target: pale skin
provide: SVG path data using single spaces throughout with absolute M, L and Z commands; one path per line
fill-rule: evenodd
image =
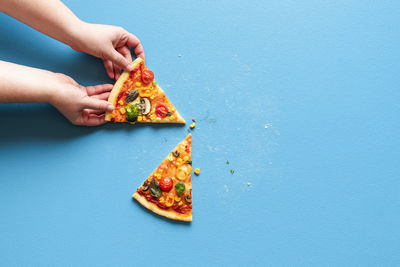
M 74 50 L 84 52 L 102 59 L 108 76 L 113 79 L 118 79 L 122 69 L 131 70 L 132 55 L 129 48 L 132 47 L 136 56 L 144 58 L 143 48 L 138 38 L 120 27 L 86 23 L 81 20 L 59 0 L 0 0 L 0 11 L 9 15 L 53 38 L 68 45 Z M 72 78 L 65 75 L 44 70 L 27 67 L 2 61 L 0 61 L 0 102 L 47 102 L 57 108 L 68 120 L 77 125 L 95 126 L 105 123 L 104 112 L 113 110 L 113 106 L 106 101 L 112 88 L 111 84 L 84 87 L 75 82 Z

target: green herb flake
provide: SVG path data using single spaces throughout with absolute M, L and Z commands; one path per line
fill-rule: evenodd
M 235 171 L 232 169 L 230 170 L 231 174 L 234 174 Z
M 229 164 L 229 161 L 227 159 L 226 164 Z

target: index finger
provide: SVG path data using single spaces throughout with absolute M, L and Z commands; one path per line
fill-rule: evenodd
M 128 32 L 127 34 L 128 36 L 127 44 L 128 46 L 133 48 L 134 52 L 137 57 L 141 57 L 144 61 L 145 60 L 145 56 L 143 47 L 139 39 L 134 35 Z

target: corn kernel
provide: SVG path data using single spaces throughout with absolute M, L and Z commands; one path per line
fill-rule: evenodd
M 194 128 L 196 124 L 194 123 L 193 122 L 190 126 L 191 130 L 192 129 Z
M 125 108 L 121 107 L 119 110 L 121 114 L 125 114 L 126 112 Z
M 165 199 L 164 201 L 164 197 L 161 197 L 159 200 L 160 203 L 164 203 Z
M 161 118 L 157 117 L 156 120 L 157 121 L 161 121 Z
M 199 175 L 200 171 L 199 167 L 198 169 L 197 167 L 194 171 L 195 174 L 198 175 Z
M 139 87 L 142 85 L 140 82 L 136 82 L 135 84 L 138 88 Z
M 181 201 L 181 197 L 177 196 L 175 196 L 175 201 L 177 202 Z
M 188 156 L 184 156 L 183 160 L 185 161 L 189 160 L 189 157 Z
M 151 95 L 150 98 L 151 99 L 153 100 L 155 97 L 154 95 Z
M 119 105 L 123 105 L 124 104 L 123 100 L 119 100 L 118 103 Z
M 140 122 L 142 121 L 142 117 L 140 116 L 138 116 L 137 121 Z
M 178 163 L 180 163 L 181 164 L 183 160 L 181 159 L 183 158 L 179 158 L 177 159 Z
M 183 202 L 181 200 L 178 204 L 178 206 L 182 206 L 183 204 Z
M 176 109 L 177 108 L 173 107 L 171 108 L 172 112 L 176 111 Z
M 176 118 L 174 116 L 170 116 L 169 119 L 171 121 L 172 121 Z

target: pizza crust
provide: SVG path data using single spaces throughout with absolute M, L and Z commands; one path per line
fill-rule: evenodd
M 150 210 L 155 213 L 173 220 L 190 221 L 192 221 L 192 215 L 188 216 L 185 216 L 178 213 L 176 213 L 172 211 L 160 209 L 157 205 L 151 202 L 147 201 L 147 199 L 143 196 L 136 192 L 133 194 L 133 198 L 134 198 L 141 204 L 146 208 Z

